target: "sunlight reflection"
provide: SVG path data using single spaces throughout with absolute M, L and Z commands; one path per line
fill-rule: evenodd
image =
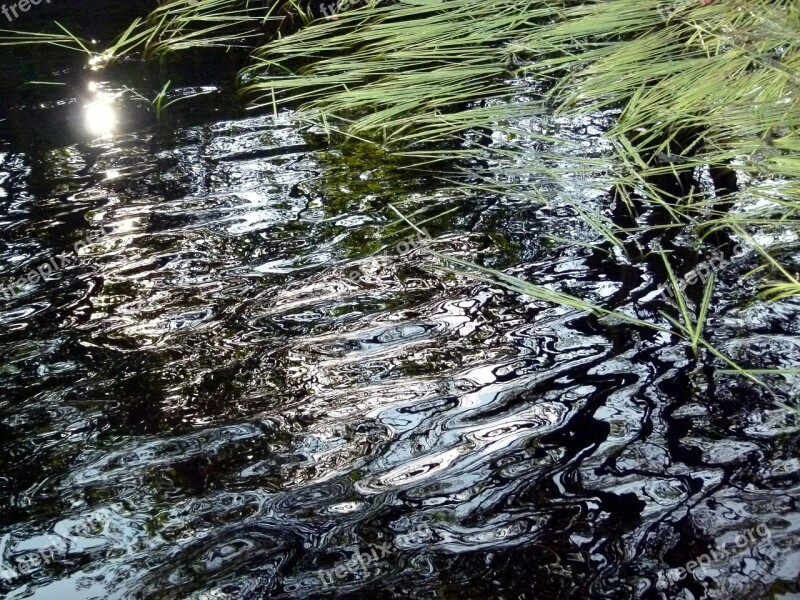
M 115 111 L 112 105 L 112 98 L 107 95 L 98 95 L 96 98 L 85 106 L 85 121 L 88 132 L 97 136 L 106 137 L 112 133 L 117 120 Z
M 101 69 L 110 61 L 111 57 L 111 53 L 104 53 L 102 54 L 95 54 L 91 56 L 88 62 L 89 66 L 92 71 L 96 71 Z

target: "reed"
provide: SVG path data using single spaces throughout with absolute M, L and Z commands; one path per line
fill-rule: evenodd
M 786 248 L 766 246 L 769 231 L 797 231 L 800 205 L 800 5 L 794 0 L 715 0 L 710 3 L 680 1 L 666 7 L 663 0 L 410 0 L 374 1 L 339 13 L 336 19 L 315 19 L 297 2 L 241 0 L 175 0 L 133 24 L 104 55 L 110 59 L 135 51 L 151 57 L 196 47 L 244 47 L 252 50 L 251 61 L 241 72 L 241 90 L 255 109 L 275 111 L 282 105 L 294 106 L 298 119 L 318 123 L 332 136 L 348 136 L 424 162 L 457 161 L 466 151 L 451 142 L 466 132 L 492 131 L 510 139 L 521 134 L 517 122 L 535 116 L 579 117 L 612 107 L 619 115 L 606 137 L 613 151 L 602 159 L 603 182 L 634 216 L 657 209 L 669 218 L 651 233 L 682 231 L 696 247 L 703 248 L 714 233 L 748 245 L 760 262 L 749 274 L 761 279 L 762 298 L 777 301 L 800 294 L 799 278 L 780 256 Z M 661 323 L 645 321 L 614 308 L 606 308 L 493 271 L 478 268 L 461 258 L 439 256 L 454 268 L 498 282 L 515 291 L 634 324 L 665 329 L 687 340 L 696 357 L 703 348 L 740 373 L 755 378 L 704 340 L 703 332 L 714 294 L 714 280 L 709 281 L 693 312 L 690 300 L 676 289 L 677 314 L 660 314 Z M 469 177 L 468 191 L 522 197 L 538 203 L 549 203 L 548 194 L 530 181 L 533 176 L 564 177 L 537 153 L 511 143 L 469 148 L 515 168 L 525 183 Z M 584 244 L 635 261 L 642 255 L 626 243 L 631 227 L 613 222 L 573 202 L 572 209 L 597 235 L 597 242 Z M 711 171 L 731 169 L 746 175 L 749 182 L 738 189 L 707 192 L 664 185 L 698 169 Z M 48 41 L 33 35 L 17 37 L 19 43 L 51 43 L 75 47 L 77 41 L 61 32 Z M 673 285 L 675 277 L 666 255 L 661 259 Z

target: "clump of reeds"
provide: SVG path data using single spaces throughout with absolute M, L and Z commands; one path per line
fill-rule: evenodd
M 709 231 L 722 230 L 754 249 L 764 262 L 760 272 L 772 271 L 777 278 L 765 286 L 765 296 L 776 300 L 800 293 L 800 279 L 749 232 L 778 227 L 797 229 L 796 211 L 800 208 L 800 139 L 797 126 L 800 119 L 800 6 L 785 0 L 680 2 L 671 7 L 658 0 L 611 0 L 576 4 L 571 2 L 444 0 L 434 3 L 398 2 L 385 6 L 355 11 L 270 42 L 256 52 L 254 64 L 246 70 L 247 91 L 256 95 L 262 105 L 293 101 L 305 114 L 351 135 L 373 137 L 399 148 L 437 141 L 464 130 L 487 128 L 513 133 L 514 120 L 549 110 L 564 116 L 588 114 L 607 107 L 619 108 L 620 116 L 607 136 L 616 150 L 613 185 L 622 199 L 636 196 L 639 203 L 656 205 L 672 217 L 674 227 L 698 223 L 696 243 L 702 245 Z M 713 279 L 693 303 L 682 290 L 676 290 L 677 316 L 664 315 L 673 332 L 686 339 L 696 353 L 701 347 L 745 373 L 703 339 L 703 330 L 714 292 Z M 705 195 L 690 190 L 677 194 L 658 187 L 658 179 L 698 169 L 736 169 L 749 175 L 751 183 L 732 193 Z M 456 265 L 522 293 L 634 322 L 639 319 L 494 272 L 457 260 Z M 609 244 L 620 245 L 618 227 L 592 220 L 589 211 L 576 210 Z M 494 182 L 498 193 L 518 194 L 513 185 Z M 531 187 L 526 194 L 535 201 L 548 201 Z M 665 255 L 666 271 L 673 273 Z
M 338 14 L 336 19 L 319 19 L 295 31 L 263 38 L 262 22 L 303 10 L 299 2 L 232 0 L 175 0 L 130 27 L 108 53 L 109 57 L 138 49 L 150 56 L 190 47 L 239 45 L 253 48 L 252 62 L 242 72 L 242 89 L 257 107 L 273 110 L 281 103 L 292 103 L 302 116 L 347 135 L 380 140 L 384 147 L 413 152 L 470 130 L 490 129 L 514 135 L 515 120 L 537 114 L 582 115 L 613 106 L 620 115 L 607 137 L 615 151 L 610 186 L 631 205 L 657 206 L 673 219 L 666 227 L 695 223 L 696 243 L 703 244 L 709 231 L 722 231 L 750 246 L 763 261 L 756 273 L 773 273 L 763 293 L 776 300 L 800 293 L 800 279 L 756 234 L 776 228 L 797 229 L 796 213 L 800 207 L 800 7 L 795 0 L 696 0 L 603 0 L 576 2 L 569 0 L 409 0 L 373 1 Z M 709 196 L 690 190 L 670 191 L 658 183 L 700 167 L 748 173 L 750 185 Z M 710 347 L 701 336 L 713 290 L 707 287 L 693 317 L 688 299 L 681 297 L 672 329 L 696 350 Z M 621 227 L 601 222 L 576 206 L 576 210 L 609 244 L 620 247 Z M 565 295 L 546 294 L 551 300 L 600 313 L 605 310 Z M 536 288 L 493 272 L 489 276 L 518 291 L 531 294 Z M 443 145 L 436 158 L 457 157 L 459 151 Z M 497 192 L 518 193 L 507 184 L 494 182 Z M 535 201 L 548 201 L 535 190 L 527 195 Z

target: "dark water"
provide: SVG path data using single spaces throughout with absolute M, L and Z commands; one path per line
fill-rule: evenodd
M 0 551 L 6 576 L 0 585 L 7 598 L 477 598 L 800 598 L 800 463 L 797 422 L 763 389 L 723 372 L 710 356 L 698 362 L 678 339 L 650 330 L 610 323 L 442 270 L 424 249 L 465 257 L 598 303 L 626 307 L 651 320 L 662 306 L 652 298 L 659 273 L 653 262 L 627 260 L 582 223 L 572 204 L 615 219 L 613 197 L 596 177 L 532 178 L 527 166 L 476 160 L 469 165 L 489 177 L 533 179 L 550 200 L 546 206 L 490 193 L 467 193 L 436 178 L 452 166 L 420 167 L 366 145 L 326 146 L 319 135 L 294 125 L 290 114 L 245 114 L 229 87 L 237 56 L 185 57 L 176 64 L 144 65 L 134 61 L 98 73 L 84 69 L 82 57 L 13 55 L 41 78 L 49 73 L 67 86 L 19 88 L 7 61 L 0 119 L 0 283 L 7 285 L 53 258 L 58 269 L 0 306 Z M 800 360 L 798 302 L 762 304 L 741 275 L 757 263 L 748 255 L 722 265 L 707 336 L 723 351 L 749 366 L 796 367 Z M 564 142 L 548 149 L 564 156 L 600 156 L 607 150 L 599 136 L 614 117 L 610 114 L 548 125 Z M 97 99 L 90 82 L 111 98 L 118 122 L 112 137 L 94 139 L 85 132 L 84 105 Z M 169 108 L 158 124 L 145 102 L 121 91 L 125 85 L 151 96 L 170 77 L 174 96 L 204 93 Z M 395 201 L 426 228 L 430 241 L 396 223 L 388 204 Z M 686 273 L 700 259 L 671 234 L 677 270 Z M 663 574 L 705 555 L 707 570 L 673 582 Z M 798 380 L 773 379 L 779 398 L 796 397 Z M 601 249 L 547 240 L 544 233 L 594 244 Z M 626 245 L 648 244 L 645 234 L 630 234 Z M 530 119 L 519 124 L 533 133 L 545 124 Z M 542 146 L 531 142 L 531 162 Z

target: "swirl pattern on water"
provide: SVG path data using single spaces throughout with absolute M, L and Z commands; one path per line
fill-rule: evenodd
M 65 536 L 86 513 L 102 508 L 110 517 L 101 530 L 74 535 L 53 561 L 7 583 L 10 598 L 304 598 L 317 596 L 518 598 L 761 597 L 797 592 L 800 566 L 797 435 L 766 398 L 731 378 L 694 372 L 683 348 L 662 334 L 645 335 L 433 269 L 422 251 L 386 258 L 360 251 L 359 240 L 379 215 L 380 198 L 345 194 L 345 201 L 313 192 L 322 156 L 283 119 L 257 117 L 183 129 L 169 149 L 152 148 L 145 135 L 129 134 L 98 145 L 63 147 L 43 175 L 34 156 L 0 153 L 4 245 L 0 259 L 3 272 L 17 275 L 100 225 L 112 231 L 57 277 L 0 306 L 0 362 L 4 383 L 2 410 L 2 556 L 8 566 L 44 542 L 47 533 Z M 571 228 L 559 206 L 538 207 L 443 193 L 436 209 L 453 208 L 447 232 L 433 242 L 444 251 L 518 261 L 517 272 L 542 282 L 583 288 L 585 296 L 644 293 L 651 283 L 634 268 L 597 277 L 598 254 L 583 246 L 545 247 L 534 233 Z M 797 309 L 784 304 L 748 309 L 733 295 L 720 313 L 730 351 L 748 337 L 741 351 L 797 358 Z M 773 531 L 771 541 L 715 563 L 706 580 L 690 579 L 665 589 L 657 576 L 762 521 Z M 329 585 L 319 576 L 379 542 L 391 550 L 364 570 L 347 569 Z M 568 133 L 580 142 L 595 141 L 606 121 L 603 116 Z M 486 240 L 496 232 L 516 241 L 519 252 L 505 257 Z M 357 262 L 367 275 L 355 282 L 344 275 Z M 780 320 L 782 335 L 752 333 Z M 422 527 L 431 535 L 422 541 L 407 534 Z

